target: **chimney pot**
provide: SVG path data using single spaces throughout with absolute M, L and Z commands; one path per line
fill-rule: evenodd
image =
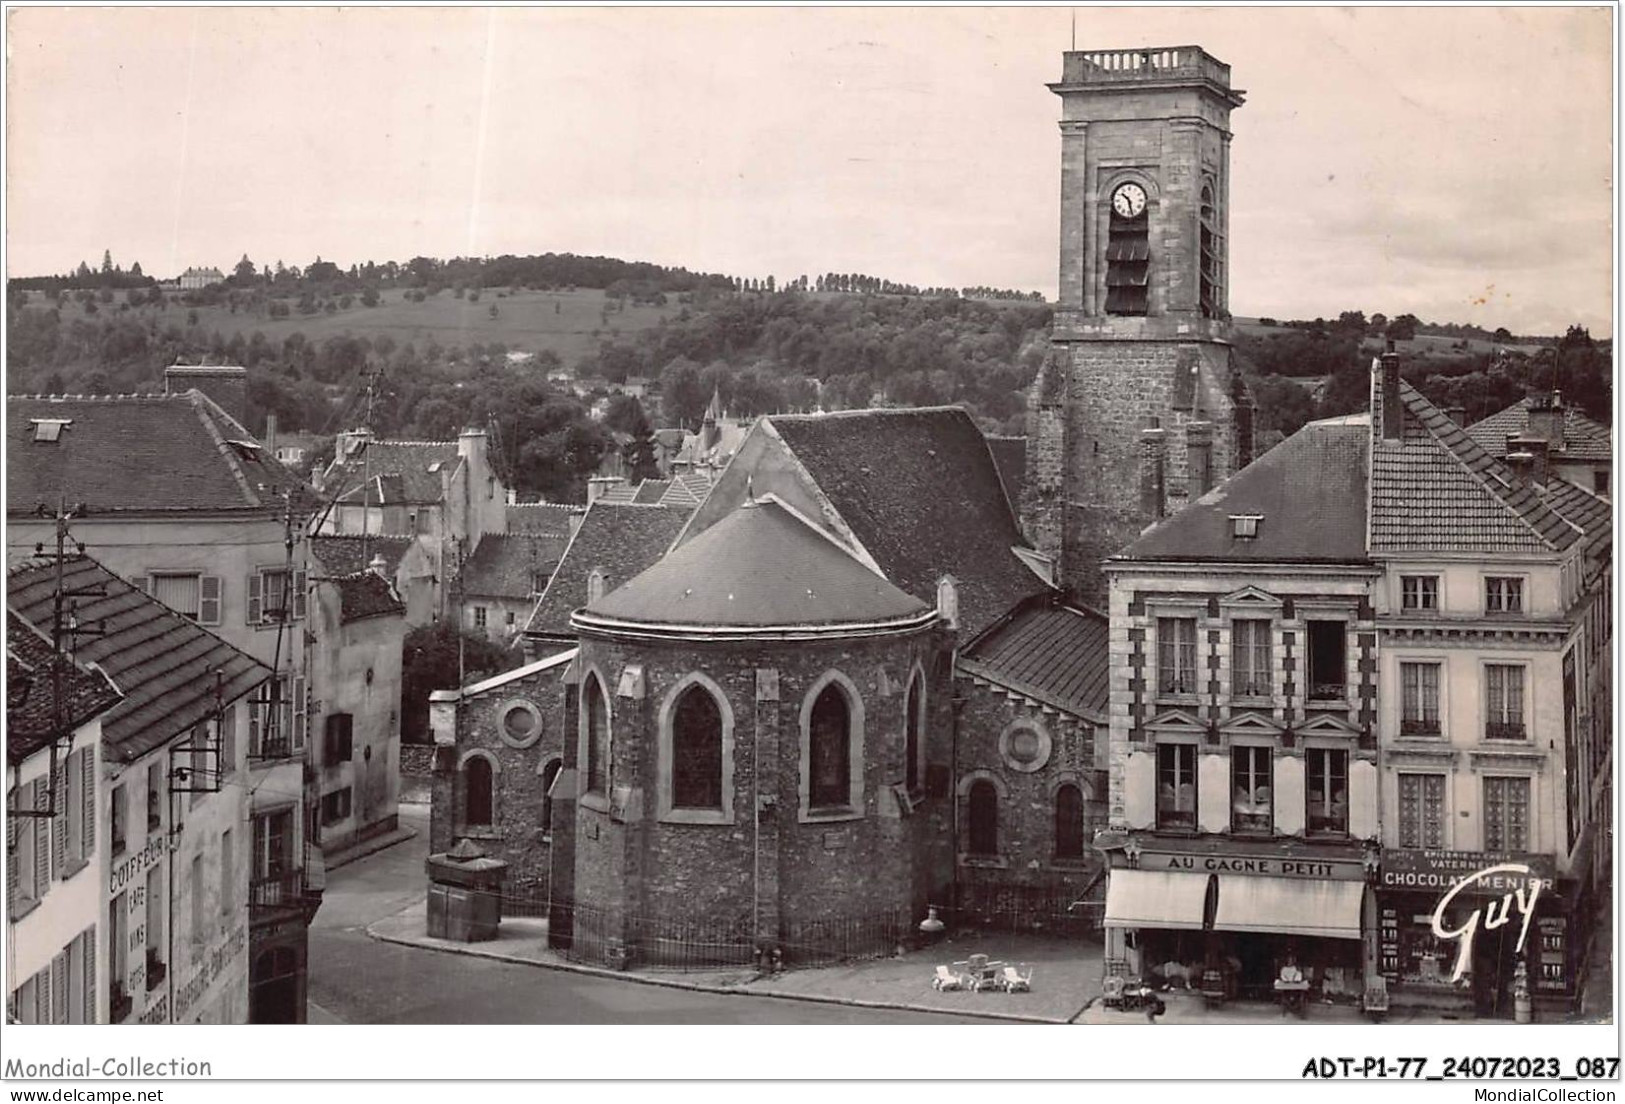
M 1166 450 L 1165 431 L 1157 427 L 1141 430 L 1141 497 L 1142 515 L 1148 519 L 1160 519 L 1166 516 L 1165 461 Z
M 1381 378 L 1381 426 L 1383 439 L 1396 441 L 1403 439 L 1403 406 L 1400 396 L 1400 357 L 1397 353 L 1389 352 L 1383 355 L 1380 362 Z

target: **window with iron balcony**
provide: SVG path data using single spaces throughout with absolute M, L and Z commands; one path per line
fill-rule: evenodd
M 1164 617 L 1157 620 L 1158 693 L 1168 695 L 1193 695 L 1198 692 L 1197 673 L 1196 619 L 1192 617 Z
M 1435 575 L 1402 575 L 1401 580 L 1402 609 L 1406 611 L 1437 611 L 1439 607 L 1439 596 L 1438 591 L 1439 577 Z
M 1156 824 L 1159 829 L 1194 830 L 1196 826 L 1197 792 L 1195 765 L 1196 746 L 1185 744 L 1162 744 L 1157 747 L 1157 779 Z
M 1524 667 L 1515 665 L 1491 664 L 1485 666 L 1485 739 L 1523 741 L 1528 737 L 1524 716 Z
M 1232 695 L 1239 698 L 1269 698 L 1273 692 L 1273 674 L 1271 650 L 1271 623 L 1267 620 L 1238 620 L 1232 622 Z
M 1306 750 L 1307 785 L 1306 798 L 1306 825 L 1309 836 L 1346 835 L 1348 830 L 1348 753 L 1344 749 L 1312 748 Z
M 1439 712 L 1440 667 L 1438 663 L 1404 662 L 1400 664 L 1401 682 L 1401 725 L 1400 732 L 1402 736 L 1439 736 L 1441 731 Z
M 1231 829 L 1234 833 L 1268 835 L 1273 831 L 1272 751 L 1268 746 L 1245 746 L 1232 748 L 1232 782 L 1233 792 Z
M 1523 598 L 1524 582 L 1521 577 L 1498 577 L 1493 576 L 1485 578 L 1485 613 L 1519 614 L 1524 612 L 1524 602 Z
M 1311 620 L 1307 626 L 1309 701 L 1338 701 L 1344 699 L 1347 693 L 1346 625 L 1343 621 Z

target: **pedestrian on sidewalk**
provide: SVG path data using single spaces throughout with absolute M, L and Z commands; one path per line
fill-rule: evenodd
M 1157 1024 L 1157 1018 L 1166 1012 L 1166 1004 L 1159 995 L 1151 994 L 1146 1006 L 1146 1017 L 1149 1024 Z

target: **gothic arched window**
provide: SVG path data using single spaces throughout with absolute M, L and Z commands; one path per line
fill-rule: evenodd
M 922 785 L 923 711 L 923 697 L 924 687 L 922 678 L 917 672 L 910 683 L 905 710 L 905 782 L 912 789 L 917 789 Z
M 469 828 L 487 828 L 492 825 L 494 808 L 493 775 L 490 761 L 482 756 L 472 756 L 464 765 L 464 825 Z
M 996 855 L 998 838 L 998 793 L 994 783 L 985 779 L 978 779 L 970 785 L 968 793 L 968 853 L 980 856 Z
M 811 713 L 808 736 L 809 783 L 809 803 L 813 808 L 846 806 L 851 802 L 850 751 L 851 721 L 849 703 L 839 686 L 832 684 L 823 689 L 815 701 Z
M 721 714 L 714 696 L 702 686 L 694 685 L 685 690 L 677 702 L 672 719 L 672 808 L 718 809 L 723 805 L 723 727 Z
M 1085 853 L 1085 805 L 1081 787 L 1072 783 L 1065 783 L 1058 788 L 1055 799 L 1055 858 L 1082 858 Z
M 604 691 L 596 673 L 592 671 L 582 684 L 581 705 L 585 720 L 586 792 L 607 795 L 609 788 L 610 762 L 610 728 Z

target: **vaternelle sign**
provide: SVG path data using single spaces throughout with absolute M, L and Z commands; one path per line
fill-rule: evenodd
M 1555 888 L 1555 869 L 1548 857 L 1489 852 L 1432 850 L 1386 850 L 1382 860 L 1381 886 L 1390 889 L 1413 889 L 1423 891 L 1448 891 L 1460 885 L 1459 894 L 1490 896 L 1537 888 L 1549 892 Z

